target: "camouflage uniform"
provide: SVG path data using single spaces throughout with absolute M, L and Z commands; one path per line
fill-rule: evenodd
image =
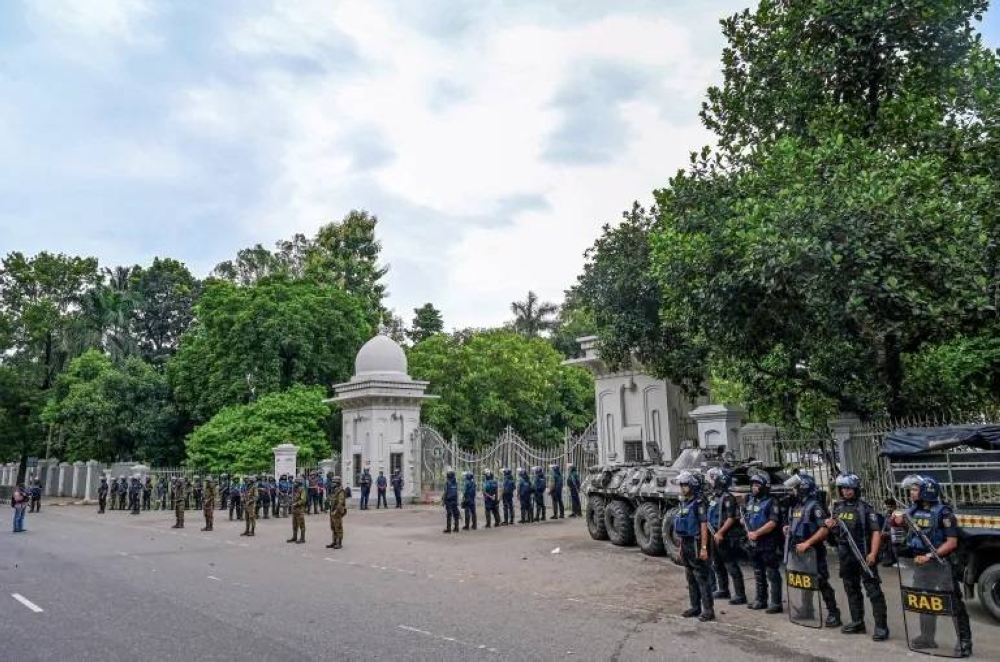
M 330 496 L 330 524 L 332 532 L 332 543 L 326 546 L 329 548 L 338 549 L 342 547 L 343 535 L 343 518 L 346 514 L 346 501 L 345 494 L 341 485 L 341 481 L 339 477 L 332 477 L 332 488 Z
M 306 489 L 301 478 L 296 478 L 293 496 L 292 523 L 293 525 L 293 537 L 285 542 L 294 543 L 305 543 L 305 519 L 304 515 L 306 506 Z M 301 535 L 298 534 L 301 530 Z
M 255 532 L 257 491 L 254 478 L 250 477 L 248 481 L 246 493 L 244 497 L 244 518 L 246 523 L 245 530 L 242 536 L 254 536 Z
M 216 495 L 216 487 L 213 479 L 209 476 L 205 482 L 202 495 L 202 503 L 205 520 L 205 526 L 201 531 L 212 531 L 214 522 L 214 511 Z
M 174 483 L 175 525 L 171 528 L 183 528 L 184 524 L 184 486 L 183 479 L 177 478 Z

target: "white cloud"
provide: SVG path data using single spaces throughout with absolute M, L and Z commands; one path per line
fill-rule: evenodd
M 456 17 L 453 3 L 398 3 L 357 0 L 203 6 L 198 13 L 138 0 L 28 2 L 26 17 L 40 45 L 27 47 L 33 59 L 39 50 L 86 64 L 104 85 L 128 74 L 135 113 L 163 113 L 146 123 L 123 111 L 128 127 L 108 119 L 62 161 L 60 173 L 69 179 L 140 189 L 142 185 L 172 201 L 170 182 L 181 177 L 192 199 L 178 199 L 177 217 L 218 224 L 223 241 L 189 249 L 198 266 L 227 259 L 245 243 L 270 243 L 343 216 L 351 208 L 364 207 L 379 215 L 385 258 L 390 264 L 390 303 L 407 319 L 413 307 L 430 300 L 442 309 L 449 327 L 482 326 L 505 321 L 510 303 L 532 289 L 556 301 L 582 268 L 582 251 L 594 241 L 603 222 L 616 221 L 634 198 L 644 200 L 706 140 L 696 114 L 707 83 L 718 75 L 718 48 L 707 48 L 701 36 L 710 22 L 746 1 L 725 0 L 726 8 L 690 0 L 685 10 L 649 3 L 540 5 L 532 2 L 467 4 Z M 120 109 L 111 102 L 84 106 L 95 123 Z M 88 170 L 87 151 L 105 156 Z M 102 150 L 94 135 L 114 136 Z M 564 159 L 551 158 L 554 136 Z M 147 82 L 141 65 L 154 67 Z M 148 83 L 152 103 L 142 102 Z

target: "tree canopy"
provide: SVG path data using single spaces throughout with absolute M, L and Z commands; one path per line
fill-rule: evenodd
M 196 307 L 197 324 L 182 338 L 177 354 L 167 366 L 178 404 L 197 423 L 206 422 L 224 407 L 245 403 L 269 393 L 286 390 L 296 384 L 329 386 L 351 377 L 355 353 L 374 332 L 363 305 L 357 298 L 331 285 L 274 276 L 245 287 L 221 281 L 209 281 Z
M 407 334 L 413 343 L 418 343 L 434 335 L 442 332 L 444 328 L 444 322 L 440 311 L 435 308 L 432 303 L 427 303 L 420 307 L 413 310 L 415 315 L 410 329 Z
M 198 427 L 187 439 L 188 464 L 214 472 L 235 471 L 240 473 L 261 471 L 271 466 L 272 448 L 283 443 L 292 443 L 298 446 L 298 463 L 307 465 L 329 456 L 331 451 L 326 430 L 331 411 L 329 406 L 324 403 L 325 389 L 319 386 L 309 387 L 297 384 L 285 391 L 267 394 L 247 404 L 228 406 L 221 410 L 206 423 Z
M 593 419 L 593 383 L 590 374 L 580 368 L 562 366 L 563 356 L 543 339 L 525 337 L 515 332 L 495 330 L 463 336 L 435 335 L 414 346 L 409 353 L 410 372 L 416 378 L 430 381 L 429 392 L 440 395 L 440 399 L 428 402 L 424 409 L 423 419 L 447 436 L 456 435 L 463 446 L 489 444 L 505 426 L 510 425 L 532 443 L 547 445 L 561 443 L 565 428 L 578 431 Z
M 840 408 L 866 415 L 901 414 L 936 404 L 927 397 L 929 372 L 917 368 L 954 358 L 960 338 L 995 338 L 1000 274 L 997 257 L 998 129 L 1000 79 L 997 55 L 984 47 L 972 24 L 987 5 L 982 0 L 782 2 L 763 0 L 758 7 L 724 20 L 723 84 L 709 89 L 701 118 L 717 138 L 655 194 L 656 207 L 648 211 L 636 206 L 621 226 L 607 228 L 592 250 L 577 289 L 598 324 L 607 355 L 623 364 L 633 357 L 695 392 L 709 375 L 738 382 L 750 405 L 787 420 L 802 417 L 804 402 L 810 412 Z M 994 383 L 995 352 L 975 353 L 984 363 L 946 372 Z

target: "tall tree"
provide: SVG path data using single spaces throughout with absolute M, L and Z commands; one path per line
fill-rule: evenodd
M 99 281 L 96 259 L 71 257 L 44 252 L 29 258 L 18 252 L 7 254 L 0 265 L 0 310 L 7 320 L 9 343 L 4 361 L 22 365 L 33 373 L 38 389 L 47 390 L 71 358 L 82 352 L 87 344 L 87 336 L 79 312 L 82 299 Z
M 150 267 L 145 269 L 139 268 L 133 273 L 130 286 L 133 293 L 134 303 L 132 330 L 144 359 L 155 365 L 161 366 L 177 349 L 181 335 L 194 323 L 194 306 L 201 289 L 201 284 L 190 272 L 184 264 L 174 259 L 156 257 Z
M 426 303 L 418 308 L 414 309 L 415 316 L 408 334 L 409 338 L 415 343 L 419 343 L 431 336 L 442 332 L 444 327 L 444 322 L 440 311 L 435 308 L 432 303 Z
M 551 330 L 555 323 L 553 318 L 558 312 L 558 306 L 550 302 L 540 302 L 537 295 L 533 291 L 529 291 L 525 301 L 511 303 L 510 309 L 515 316 L 513 323 L 513 329 L 529 338 L 535 337 L 546 331 Z
M 780 403 L 785 417 L 796 418 L 804 400 L 826 399 L 829 405 L 868 414 L 903 413 L 921 405 L 907 400 L 906 371 L 913 358 L 962 334 L 996 333 L 999 285 L 996 205 L 1000 107 L 1000 72 L 997 55 L 984 48 L 971 23 L 987 4 L 982 0 L 794 2 L 763 0 L 758 7 L 725 20 L 724 83 L 710 90 L 701 116 L 719 142 L 692 156 L 691 165 L 656 193 L 657 210 L 644 228 L 607 229 L 591 257 L 587 305 L 593 310 L 604 342 L 621 359 L 634 353 L 675 381 L 692 381 L 691 366 L 740 378 L 753 399 Z M 634 245 L 649 247 L 631 261 L 619 240 L 634 229 Z M 660 293 L 645 295 L 627 283 L 641 274 L 641 282 L 653 280 Z M 627 310 L 658 299 L 660 303 L 638 315 Z M 614 291 L 632 294 L 614 303 Z
M 248 402 L 267 393 L 286 390 L 295 384 L 331 386 L 350 377 L 355 353 L 374 332 L 363 304 L 354 297 L 332 286 L 309 281 L 295 281 L 280 277 L 265 280 L 248 287 L 238 287 L 226 282 L 210 281 L 196 304 L 197 323 L 182 337 L 179 350 L 167 366 L 178 404 L 197 423 L 205 422 L 226 406 Z

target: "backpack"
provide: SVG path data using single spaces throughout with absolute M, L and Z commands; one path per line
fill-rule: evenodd
M 344 486 L 344 490 L 345 496 L 349 500 L 352 496 L 352 491 L 350 486 Z

